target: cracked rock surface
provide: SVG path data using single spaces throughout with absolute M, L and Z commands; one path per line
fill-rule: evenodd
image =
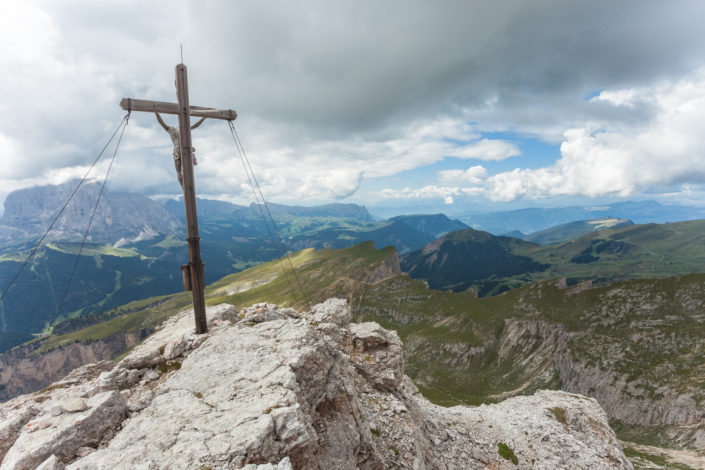
M 444 408 L 429 403 L 403 373 L 402 345 L 398 336 L 374 323 L 350 324 L 350 311 L 345 300 L 331 299 L 304 313 L 263 303 L 240 311 L 228 304 L 208 308 L 209 333 L 195 336 L 191 311 L 173 317 L 119 363 L 87 364 L 42 392 L 21 396 L 0 406 L 0 469 L 173 469 L 190 468 L 270 470 L 303 469 L 450 469 L 481 468 L 592 469 L 631 468 L 600 406 L 594 400 L 564 392 L 542 391 L 532 396 L 512 398 L 494 406 Z

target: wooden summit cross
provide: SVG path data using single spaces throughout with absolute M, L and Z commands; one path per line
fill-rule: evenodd
M 194 178 L 190 116 L 218 119 L 233 121 L 238 116 L 234 110 L 219 110 L 211 108 L 196 106 L 190 106 L 188 94 L 187 67 L 182 63 L 176 66 L 176 89 L 178 103 L 173 103 L 124 98 L 120 102 L 121 108 L 129 112 L 136 111 L 170 114 L 175 114 L 179 116 L 179 139 L 183 180 L 183 186 L 189 255 L 189 264 L 182 266 L 182 272 L 185 290 L 191 290 L 192 294 L 197 335 L 207 332 L 204 292 L 205 281 L 204 274 L 204 264 L 201 259 L 200 252 Z

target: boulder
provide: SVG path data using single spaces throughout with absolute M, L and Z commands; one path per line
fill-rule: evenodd
M 320 323 L 333 323 L 339 326 L 345 326 L 349 324 L 351 320 L 351 313 L 346 301 L 342 299 L 329 299 L 323 303 L 317 305 L 312 308 L 311 313 L 314 321 Z
M 77 397 L 72 397 L 65 400 L 61 403 L 60 408 L 62 411 L 71 413 L 78 412 L 86 410 L 88 406 L 83 398 Z M 58 414 L 54 415 L 58 417 Z

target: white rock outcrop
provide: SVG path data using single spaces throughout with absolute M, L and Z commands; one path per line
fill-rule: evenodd
M 443 408 L 426 401 L 403 371 L 402 346 L 398 336 L 374 323 L 350 324 L 350 312 L 345 300 L 332 299 L 304 313 L 263 303 L 241 311 L 227 304 L 208 308 L 209 333 L 194 335 L 192 314 L 187 311 L 171 319 L 118 364 L 108 368 L 105 363 L 84 366 L 42 392 L 21 396 L 0 406 L 0 469 L 222 469 L 241 468 L 262 470 L 309 469 L 516 469 L 632 469 L 596 400 L 563 392 L 543 391 L 532 396 L 513 398 L 496 405 Z

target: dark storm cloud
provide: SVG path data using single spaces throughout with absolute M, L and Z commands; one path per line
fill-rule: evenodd
M 223 10 L 213 5 L 200 11 L 195 5 L 189 10 L 191 38 L 198 44 L 195 60 L 205 67 L 221 62 L 217 74 L 231 85 L 233 99 L 243 106 L 271 119 L 286 119 L 316 126 L 337 127 L 344 131 L 375 128 L 381 125 L 463 108 L 484 110 L 488 102 L 509 113 L 515 108 L 548 106 L 562 112 L 586 112 L 587 106 L 576 99 L 596 89 L 643 85 L 682 75 L 705 62 L 705 34 L 699 20 L 705 16 L 705 4 L 696 2 L 565 2 L 561 1 L 473 2 L 285 2 L 274 5 L 268 2 L 240 3 L 238 8 Z

